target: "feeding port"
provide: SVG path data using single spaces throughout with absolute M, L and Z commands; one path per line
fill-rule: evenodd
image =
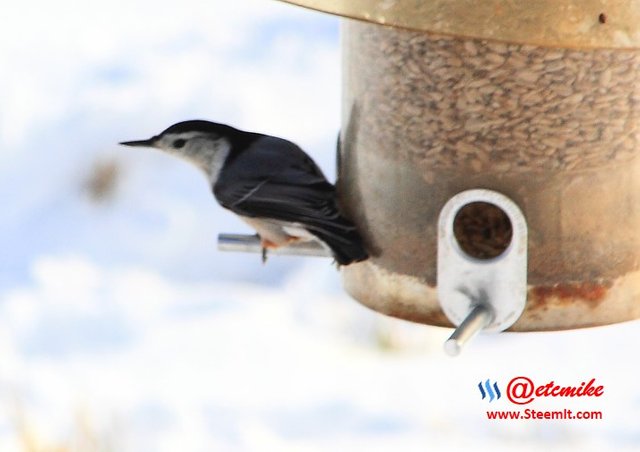
M 438 258 L 437 278 L 438 298 L 442 309 L 447 318 L 458 328 L 444 346 L 449 355 L 457 355 L 465 343 L 480 331 L 499 332 L 511 326 L 519 318 L 525 307 L 527 292 L 527 227 L 525 219 L 517 205 L 504 195 L 490 190 L 476 189 L 460 193 L 451 198 L 442 209 L 438 222 Z

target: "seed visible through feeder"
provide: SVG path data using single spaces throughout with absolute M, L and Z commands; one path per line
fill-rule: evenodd
M 462 207 L 455 216 L 453 228 L 454 235 L 461 249 L 470 256 L 479 259 L 490 259 L 500 256 L 508 247 L 511 242 L 513 233 L 511 221 L 505 212 L 495 205 L 484 202 L 473 202 Z

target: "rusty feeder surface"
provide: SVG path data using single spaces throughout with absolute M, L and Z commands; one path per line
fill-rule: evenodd
M 290 3 L 347 17 L 343 22 L 343 118 L 339 171 L 339 187 L 346 209 L 369 241 L 373 259 L 343 269 L 344 288 L 360 302 L 379 312 L 420 323 L 452 327 L 437 298 L 438 216 L 449 199 L 468 189 L 487 189 L 506 195 L 522 210 L 528 226 L 526 306 L 510 331 L 529 331 L 567 329 L 615 323 L 640 317 L 640 162 L 637 151 L 640 139 L 640 3 L 617 0 L 545 0 L 540 2 L 487 0 L 434 0 L 419 2 L 360 0 L 286 0 Z M 472 207 L 454 228 L 460 247 L 477 259 L 492 258 L 491 253 L 510 241 L 509 225 L 489 208 Z

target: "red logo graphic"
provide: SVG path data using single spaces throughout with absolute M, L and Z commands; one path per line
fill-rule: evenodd
M 603 395 L 604 389 L 604 385 L 597 385 L 594 378 L 587 382 L 582 382 L 577 386 L 561 386 L 556 384 L 553 380 L 544 385 L 536 386 L 530 378 L 523 376 L 512 378 L 507 387 L 507 397 L 513 404 L 524 405 L 531 403 L 535 399 L 539 397 L 599 397 Z

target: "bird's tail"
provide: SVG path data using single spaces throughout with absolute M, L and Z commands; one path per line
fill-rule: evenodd
M 354 225 L 343 217 L 340 217 L 330 223 L 325 223 L 320 226 L 309 230 L 331 249 L 335 259 L 339 265 L 347 265 L 365 260 L 369 257 L 362 238 Z

